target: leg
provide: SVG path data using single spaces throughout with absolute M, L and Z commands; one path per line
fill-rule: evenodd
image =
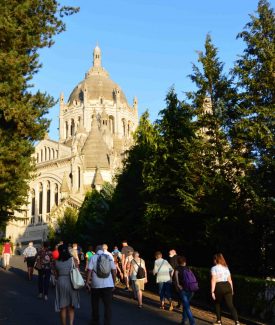
M 215 293 L 215 307 L 216 311 L 217 321 L 221 321 L 221 304 L 224 294 L 224 290 L 223 285 L 224 287 L 223 283 L 218 283 L 216 284 Z
M 68 309 L 69 319 L 70 325 L 73 325 L 74 321 L 74 308 L 73 306 L 69 306 Z
M 46 269 L 45 271 L 44 269 L 44 280 L 43 284 L 44 288 L 44 293 L 45 297 L 48 296 L 48 293 L 50 281 L 51 271 L 50 269 Z
M 66 311 L 67 313 L 66 306 L 65 308 L 61 308 L 60 311 L 60 315 L 61 323 L 62 325 L 66 325 Z
M 159 282 L 161 283 L 158 283 L 159 294 L 160 298 L 161 308 L 164 308 L 165 291 L 164 282 Z
M 233 304 L 233 298 L 232 293 L 228 293 L 224 296 L 225 302 L 227 306 L 230 311 L 234 321 L 236 322 L 238 321 L 238 317 L 237 312 Z
M 39 295 L 42 295 L 43 293 L 43 270 L 38 270 L 38 285 Z
M 10 256 L 12 255 L 8 254 L 5 254 L 7 255 L 6 258 L 7 258 L 6 263 L 7 263 L 6 266 L 8 269 L 10 262 Z
M 111 324 L 112 308 L 112 288 L 103 288 L 102 291 L 102 298 L 104 306 L 104 325 L 109 325 Z
M 99 304 L 100 294 L 99 290 L 101 289 L 93 289 L 92 287 L 91 292 L 91 296 L 92 314 L 92 324 L 98 324 L 99 322 Z
M 190 308 L 190 301 L 193 295 L 191 292 L 185 292 L 184 289 L 181 293 L 182 298 L 183 310 L 183 315 L 182 313 L 183 318 L 182 321 L 185 322 L 188 317 L 189 323 L 190 325 L 194 325 L 195 323 L 195 321 Z
M 136 295 L 137 293 L 138 305 L 141 306 L 142 306 L 142 290 L 138 289 L 140 290 L 137 290 Z

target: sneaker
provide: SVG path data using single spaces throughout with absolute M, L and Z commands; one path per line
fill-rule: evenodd
M 45 302 L 46 301 L 48 300 L 48 296 L 46 294 L 44 297 Z
M 42 293 L 39 293 L 38 296 L 39 299 L 42 299 L 43 296 Z
M 236 320 L 235 325 L 240 325 L 240 323 L 241 322 L 237 321 Z
M 212 324 L 214 325 L 222 325 L 222 322 L 221 321 L 217 321 Z

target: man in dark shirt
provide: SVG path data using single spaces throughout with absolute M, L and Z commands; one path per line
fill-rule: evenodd
M 134 250 L 131 246 L 128 245 L 127 240 L 124 240 L 123 242 L 122 240 L 121 258 L 122 266 L 124 275 L 124 279 L 126 287 L 125 290 L 129 290 L 129 265 L 127 265 L 127 257 L 132 254 L 133 254 Z
M 172 267 L 173 267 L 174 271 L 175 271 L 178 265 L 178 261 L 177 260 L 178 256 L 176 252 L 176 250 L 172 249 L 169 252 L 169 262 Z M 181 304 L 181 300 L 179 295 L 178 293 L 177 286 L 173 275 L 173 295 L 176 300 L 177 300 L 178 304 L 177 304 L 176 308 L 180 308 Z

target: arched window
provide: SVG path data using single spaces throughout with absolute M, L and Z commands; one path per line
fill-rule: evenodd
M 115 123 L 114 118 L 113 116 L 109 116 L 109 127 L 111 134 L 114 134 L 115 132 L 115 126 L 114 121 Z
M 71 119 L 71 136 L 74 136 L 75 132 L 75 124 L 74 119 Z
M 55 157 L 57 160 L 58 156 L 58 150 L 56 150 L 55 153 Z
M 41 162 L 43 162 L 43 149 L 41 149 Z
M 54 149 L 50 149 L 52 150 L 52 159 L 55 159 L 55 150 Z
M 43 184 L 41 183 L 39 183 L 39 213 L 41 216 L 43 209 L 42 211 L 43 207 Z
M 130 121 L 128 121 L 127 134 L 129 138 L 130 135 Z
M 81 171 L 79 166 L 78 168 L 78 189 L 80 189 L 81 185 Z
M 39 153 L 37 153 L 37 155 L 36 160 L 38 164 L 39 161 Z
M 48 180 L 47 185 L 47 197 L 46 208 L 46 212 L 49 213 L 50 211 L 51 201 L 50 203 L 51 195 L 50 183 Z
M 67 140 L 68 136 L 68 130 L 69 128 L 67 120 L 65 123 L 65 137 Z
M 126 124 L 125 119 L 122 119 L 123 135 L 124 136 L 126 136 Z
M 47 148 L 46 147 L 44 148 L 45 154 L 45 162 L 48 158 L 47 153 Z
M 31 194 L 31 215 L 34 216 L 35 214 L 35 191 L 36 190 L 32 189 Z
M 55 199 L 55 205 L 58 206 L 58 184 L 55 184 L 55 197 L 54 195 Z
M 51 160 L 51 148 L 48 147 L 48 159 Z

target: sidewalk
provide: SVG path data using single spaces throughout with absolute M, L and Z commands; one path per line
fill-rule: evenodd
M 193 314 L 196 319 L 212 324 L 215 320 L 216 322 L 216 317 L 214 313 L 208 310 L 193 306 L 191 308 Z M 159 306 L 159 296 L 150 291 L 144 291 L 143 294 L 144 299 L 143 297 L 144 304 L 145 304 L 152 307 L 153 308 L 158 308 Z M 246 318 L 240 317 L 240 319 L 241 325 L 266 325 L 266 323 L 260 322 Z M 122 285 L 118 285 L 116 290 L 116 294 L 122 296 L 132 299 L 132 292 L 126 292 L 123 290 L 124 286 Z M 224 317 L 223 315 L 222 320 L 223 325 L 234 325 L 234 321 L 233 321 L 225 316 Z M 180 310 L 175 308 L 173 312 L 180 314 L 181 314 L 181 308 Z M 168 311 L 163 311 L 168 313 L 170 312 Z

